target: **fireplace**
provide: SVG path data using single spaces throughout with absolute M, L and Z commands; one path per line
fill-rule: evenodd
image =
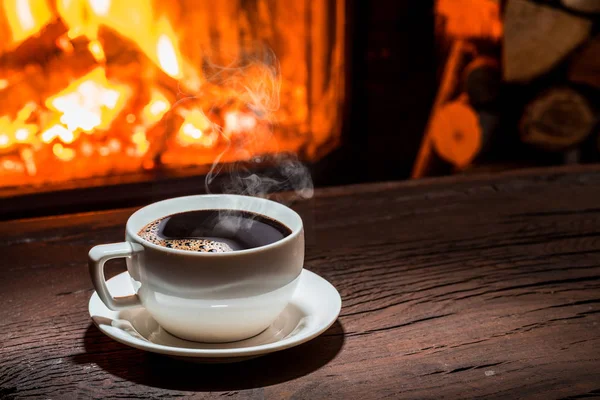
M 0 193 L 5 197 L 21 193 L 37 193 L 134 181 L 152 181 L 162 176 L 201 176 L 217 161 L 223 163 L 245 162 L 274 154 L 293 153 L 306 162 L 316 162 L 339 144 L 344 100 L 345 2 L 341 0 L 318 2 L 304 0 L 292 2 L 255 1 L 59 0 L 4 0 L 0 5 L 0 155 Z

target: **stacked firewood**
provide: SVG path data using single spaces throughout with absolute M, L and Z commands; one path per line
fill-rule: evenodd
M 440 28 L 441 43 L 448 42 L 450 50 L 444 67 L 439 91 L 413 172 L 413 178 L 467 170 L 475 166 L 497 161 L 512 165 L 535 165 L 539 163 L 569 163 L 600 159 L 598 131 L 599 111 L 595 105 L 600 97 L 600 35 L 596 33 L 600 24 L 600 0 L 560 0 L 540 2 L 529 0 L 460 0 L 456 1 L 438 0 L 438 18 L 445 23 Z M 480 18 L 480 26 L 461 11 L 467 8 L 497 10 L 486 22 Z M 496 15 L 501 28 L 491 31 Z M 454 4 L 454 9 L 441 5 Z

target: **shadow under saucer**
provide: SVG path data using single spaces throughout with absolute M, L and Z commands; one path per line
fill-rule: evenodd
M 313 372 L 328 364 L 342 350 L 344 343 L 344 329 L 337 320 L 325 333 L 308 342 L 292 348 L 242 362 L 223 364 L 200 364 L 139 350 L 117 342 L 103 334 L 94 324 L 90 324 L 85 334 L 84 343 L 86 352 L 72 357 L 75 362 L 81 364 L 94 363 L 111 374 L 136 383 L 159 388 L 174 390 L 201 391 L 219 391 L 251 389 L 273 385 L 295 379 Z

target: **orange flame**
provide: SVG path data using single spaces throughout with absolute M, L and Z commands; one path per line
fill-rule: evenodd
M 97 62 L 104 62 L 105 60 L 105 55 L 102 46 L 99 41 L 94 39 L 95 40 L 90 41 L 88 45 L 88 48 L 90 52 L 93 56 Z
M 142 156 L 148 151 L 150 144 L 147 138 L 144 130 L 139 126 L 134 132 L 132 136 L 132 141 L 136 147 L 131 154 L 132 155 Z
M 0 150 L 5 150 L 10 148 L 17 144 L 22 144 L 31 142 L 38 130 L 38 126 L 26 122 L 35 108 L 36 107 L 34 103 L 27 103 L 17 114 L 15 120 L 11 120 L 8 116 L 4 116 L 0 117 Z
M 60 123 L 69 131 L 76 134 L 80 131 L 90 133 L 95 129 L 106 130 L 124 107 L 126 101 L 130 94 L 129 88 L 123 85 L 111 84 L 106 78 L 103 67 L 99 67 L 71 84 L 61 92 L 47 99 L 45 103 L 47 107 L 60 115 Z M 47 131 L 41 135 L 49 135 Z M 57 129 L 53 127 L 49 129 Z
M 47 24 L 52 20 L 52 14 L 45 0 L 4 0 L 3 5 L 4 11 L 6 15 L 12 36 L 13 42 L 20 42 L 37 33 Z
M 224 133 L 228 135 L 241 133 L 246 132 L 252 132 L 252 130 L 256 128 L 257 124 L 256 117 L 248 113 L 244 113 L 239 111 L 230 111 L 225 113 L 224 120 L 225 124 L 224 129 Z
M 184 117 L 184 121 L 178 132 L 177 139 L 180 144 L 184 146 L 195 145 L 200 145 L 206 147 L 212 147 L 215 143 L 218 137 L 214 124 L 209 120 L 201 110 L 196 109 L 192 110 L 181 110 L 180 114 Z
M 60 124 L 56 124 L 46 129 L 41 135 L 42 142 L 49 143 L 56 138 L 60 138 L 63 143 L 72 143 L 75 138 L 73 132 L 69 130 Z
M 182 79 L 182 57 L 178 49 L 177 39 L 171 26 L 165 18 L 161 18 L 157 23 L 156 42 L 155 46 L 156 50 L 148 55 L 152 60 L 156 57 L 158 66 L 167 74 L 172 77 L 178 79 Z
M 108 0 L 59 0 L 57 6 L 59 14 L 69 28 L 68 36 L 72 39 L 78 36 L 87 36 L 91 41 L 89 49 L 97 60 L 103 60 L 104 54 L 99 42 L 95 42 L 98 36 L 99 25 L 110 27 L 123 36 L 128 38 L 138 45 L 142 52 L 168 75 L 176 79 L 184 78 L 184 60 L 180 50 L 177 37 L 171 25 L 166 17 L 156 18 L 153 11 L 152 2 L 145 0 L 131 0 L 115 2 Z M 191 76 L 189 81 L 193 81 L 195 71 L 186 70 Z
M 156 89 L 151 89 L 151 98 L 150 102 L 146 105 L 142 111 L 142 117 L 145 125 L 150 126 L 159 121 L 170 108 L 171 104 L 167 98 L 159 91 Z

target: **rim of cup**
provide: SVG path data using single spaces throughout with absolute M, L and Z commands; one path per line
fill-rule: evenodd
M 207 257 L 229 257 L 240 256 L 255 253 L 259 253 L 284 244 L 295 239 L 303 231 L 303 223 L 299 214 L 292 209 L 280 203 L 265 198 L 250 196 L 231 194 L 201 194 L 199 195 L 182 196 L 167 199 L 149 204 L 135 211 L 128 219 L 126 225 L 126 230 L 129 236 L 145 246 L 160 251 L 188 256 Z M 252 198 L 256 201 L 262 202 L 284 208 L 300 223 L 293 229 L 278 219 L 267 215 L 261 214 L 267 217 L 273 219 L 289 228 L 293 233 L 275 242 L 255 248 L 219 253 L 215 252 L 195 252 L 186 250 L 170 248 L 157 245 L 139 236 L 132 226 L 134 219 L 148 209 L 176 200 L 199 198 L 205 198 L 208 197 Z M 179 212 L 176 211 L 171 214 L 165 215 L 154 220 L 161 219 L 174 214 L 192 211 L 196 210 L 188 210 Z M 248 210 L 223 207 L 223 210 L 229 209 L 233 210 L 246 211 L 257 214 L 261 213 Z M 152 220 L 145 222 L 144 226 L 152 222 Z M 203 210 L 203 208 L 198 208 L 197 210 Z

